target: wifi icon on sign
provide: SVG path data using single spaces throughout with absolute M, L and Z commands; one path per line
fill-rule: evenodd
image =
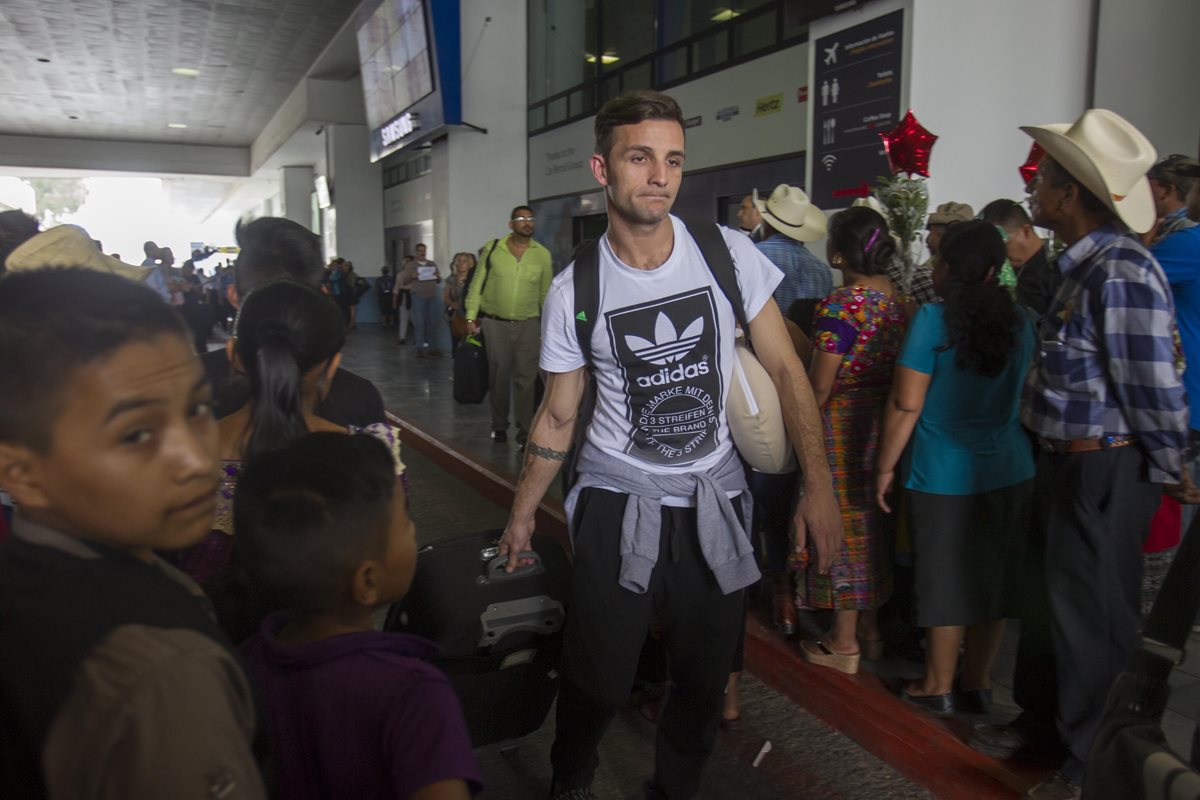
M 831 171 L 833 166 L 838 160 L 835 154 L 827 154 L 821 158 L 821 162 L 825 167 L 827 172 Z

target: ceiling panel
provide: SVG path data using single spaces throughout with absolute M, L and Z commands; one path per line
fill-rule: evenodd
M 0 133 L 243 146 L 250 144 L 353 12 L 359 0 L 2 0 L 0 14 Z M 200 69 L 198 78 L 172 75 L 174 66 Z M 169 129 L 169 123 L 185 124 L 187 129 Z

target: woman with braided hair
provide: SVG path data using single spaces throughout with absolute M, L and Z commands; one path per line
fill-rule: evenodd
M 852 674 L 858 671 L 861 654 L 874 661 L 881 656 L 882 642 L 876 612 L 891 594 L 892 535 L 885 514 L 875 505 L 873 475 L 880 420 L 907 321 L 907 298 L 898 293 L 886 274 L 897 252 L 883 216 L 868 207 L 854 207 L 838 213 L 830 221 L 827 238 L 828 263 L 842 271 L 846 282 L 820 302 L 814 313 L 810 381 L 823 417 L 826 449 L 842 518 L 845 542 L 829 574 L 820 574 L 813 563 L 804 564 L 797 582 L 800 605 L 833 610 L 833 623 L 828 635 L 819 640 L 801 642 L 801 655 L 809 662 Z

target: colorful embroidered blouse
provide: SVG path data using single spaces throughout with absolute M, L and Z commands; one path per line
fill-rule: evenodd
M 813 345 L 816 350 L 843 355 L 843 363 L 838 375 L 838 385 L 865 385 L 877 383 L 890 384 L 892 369 L 902 344 L 907 318 L 902 296 L 890 296 L 882 292 L 861 286 L 849 286 L 837 289 L 820 302 L 814 312 Z
M 213 529 L 231 535 L 233 531 L 233 499 L 238 479 L 245 462 L 241 460 L 223 460 L 221 464 L 222 473 L 217 505 L 217 509 Z M 396 474 L 401 477 L 406 469 L 401 459 L 401 446 L 398 436 L 398 429 L 386 423 L 377 423 L 361 428 L 349 427 L 347 432 L 351 434 L 359 433 L 373 436 L 387 445 L 396 463 Z
M 240 460 L 224 460 L 221 465 L 222 473 L 218 494 L 216 513 L 212 529 L 200 542 L 183 550 L 161 555 L 202 585 L 219 575 L 229 563 L 233 553 L 233 500 L 237 482 L 245 462 Z M 396 472 L 407 490 L 407 478 L 404 465 L 400 457 L 399 430 L 385 423 L 376 423 L 362 428 L 348 427 L 347 434 L 367 434 L 379 439 L 387 445 L 396 462 Z

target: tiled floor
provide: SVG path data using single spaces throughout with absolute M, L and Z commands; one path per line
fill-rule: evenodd
M 706 797 L 792 797 L 797 786 L 819 787 L 823 797 L 922 797 L 918 789 L 886 769 L 878 774 L 872 758 L 774 692 L 751 679 L 747 683 L 746 708 L 756 719 L 749 730 L 720 739 Z M 393 337 L 369 326 L 352 333 L 342 364 L 376 383 L 388 408 L 440 439 L 469 451 L 495 472 L 515 478 L 522 460 L 514 441 L 499 446 L 489 440 L 490 420 L 487 405 L 465 406 L 453 402 L 450 359 L 424 360 L 414 358 L 411 348 L 396 345 Z M 423 537 L 445 535 L 451 530 L 503 527 L 505 512 L 470 493 L 469 489 L 414 455 L 409 456 L 415 481 L 427 481 L 427 488 L 414 492 L 415 515 Z M 601 771 L 613 781 L 605 797 L 636 797 L 636 781 L 649 771 L 652 733 L 634 713 L 618 719 L 603 755 L 618 767 Z M 486 751 L 482 756 L 489 772 L 505 789 L 494 797 L 536 797 L 548 776 L 544 774 L 551 724 L 527 741 L 513 760 Z M 1163 725 L 1169 741 L 1178 752 L 1188 752 L 1200 702 L 1200 664 L 1189 660 L 1174 671 L 1171 681 L 1174 689 Z M 1017 713 L 1011 702 L 1011 676 L 1018 626 L 1011 623 L 996 668 L 995 719 L 1004 721 Z M 890 681 L 920 675 L 920 664 L 891 658 L 874 668 Z M 746 741 L 752 729 L 772 738 L 776 748 L 758 771 L 747 766 L 761 742 Z M 849 749 L 833 757 L 832 748 L 840 739 Z M 761 782 L 777 770 L 782 783 Z M 1193 635 L 1191 653 L 1200 652 L 1199 640 Z M 857 785 L 857 776 L 881 776 Z M 741 792 L 739 786 L 764 788 Z M 810 762 L 807 754 L 825 754 Z M 765 719 L 757 720 L 760 705 Z

